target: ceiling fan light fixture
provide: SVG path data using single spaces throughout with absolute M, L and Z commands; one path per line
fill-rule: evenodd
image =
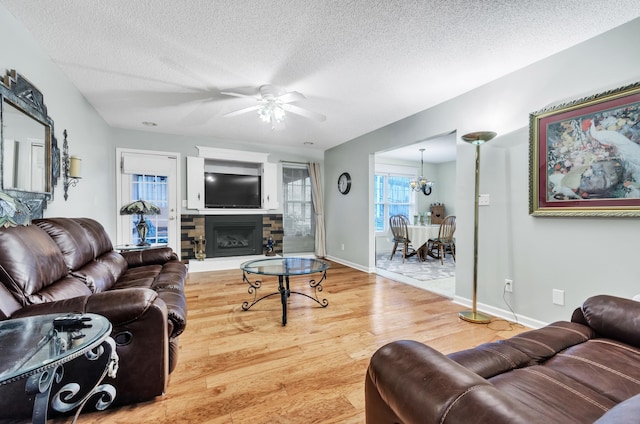
M 263 104 L 257 111 L 260 118 L 263 122 L 270 123 L 273 125 L 280 123 L 284 120 L 286 113 L 282 106 L 279 102 L 273 101 L 268 101 Z

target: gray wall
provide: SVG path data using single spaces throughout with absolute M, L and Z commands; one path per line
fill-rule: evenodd
M 528 114 L 552 104 L 580 98 L 640 80 L 640 49 L 630 48 L 630 41 L 640 38 L 640 18 L 605 34 L 432 108 L 355 139 L 325 152 L 325 180 L 334 181 L 341 172 L 349 171 L 353 179 L 353 188 L 347 196 L 341 196 L 330 183 L 326 188 L 327 230 L 327 249 L 330 257 L 358 268 L 372 270 L 374 266 L 372 194 L 373 153 L 451 131 L 457 131 L 456 191 L 457 247 L 456 301 L 468 305 L 472 296 L 473 264 L 473 212 L 475 148 L 461 141 L 460 136 L 473 131 L 490 130 L 498 132 L 498 137 L 481 148 L 481 193 L 491 194 L 491 205 L 480 209 L 478 292 L 478 308 L 495 313 L 505 313 L 507 308 L 503 300 L 504 278 L 514 279 L 514 292 L 507 297 L 514 310 L 532 326 L 566 318 L 588 296 L 601 293 L 630 297 L 640 292 L 635 262 L 636 256 L 633 234 L 640 230 L 640 220 L 635 218 L 533 218 L 528 213 Z M 552 305 L 552 288 L 566 291 L 565 306 Z
M 482 309 L 499 312 L 506 310 L 501 294 L 505 277 L 514 279 L 514 292 L 509 298 L 516 312 L 536 323 L 564 319 L 590 294 L 607 293 L 629 297 L 640 292 L 634 267 L 636 256 L 632 237 L 640 228 L 639 219 L 601 218 L 532 218 L 528 214 L 528 114 L 550 104 L 601 92 L 640 79 L 640 49 L 634 48 L 632 41 L 640 38 L 640 20 L 637 19 L 610 32 L 442 104 L 358 138 L 325 152 L 324 171 L 328 254 L 339 261 L 364 270 L 372 270 L 374 265 L 373 196 L 372 179 L 374 167 L 373 153 L 441 134 L 457 131 L 456 198 L 458 257 L 456 300 L 465 303 L 472 296 L 473 190 L 474 148 L 460 141 L 459 135 L 478 130 L 497 130 L 499 137 L 482 147 L 481 192 L 491 194 L 491 205 L 480 210 L 479 302 Z M 61 181 L 55 189 L 55 199 L 45 212 L 45 216 L 91 216 L 102 222 L 111 234 L 115 234 L 116 213 L 115 208 L 115 147 L 121 147 L 179 152 L 184 156 L 197 154 L 194 146 L 230 147 L 227 140 L 200 139 L 110 128 L 15 19 L 0 5 L 0 38 L 4 40 L 0 62 L 0 72 L 14 68 L 40 89 L 55 125 L 55 133 L 61 146 L 63 128 L 69 131 L 70 153 L 83 158 L 83 178 L 77 187 L 71 188 L 68 202 L 63 199 Z M 282 151 L 271 149 L 273 160 L 321 160 L 322 153 L 314 150 Z M 347 196 L 339 195 L 335 183 L 339 173 L 350 171 L 353 181 L 351 190 Z M 551 304 L 552 288 L 566 290 L 566 307 Z M 244 145 L 234 149 L 262 151 L 263 147 Z

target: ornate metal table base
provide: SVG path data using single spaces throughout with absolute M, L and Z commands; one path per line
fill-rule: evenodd
M 94 398 L 96 402 L 95 406 L 96 410 L 103 410 L 109 406 L 116 397 L 116 389 L 111 384 L 101 384 L 106 375 L 115 379 L 118 367 L 118 360 L 113 339 L 107 338 L 99 345 L 80 356 L 67 363 L 58 365 L 31 376 L 27 379 L 25 391 L 29 396 L 35 396 L 32 419 L 33 423 L 46 423 L 49 403 L 54 410 L 63 413 L 77 409 L 73 422 L 75 422 L 86 403 Z M 65 381 L 71 381 L 59 387 L 51 400 L 50 395 L 53 386 L 57 386 Z
M 290 290 L 289 275 L 278 275 L 278 291 L 264 295 L 258 298 L 258 291 L 262 286 L 261 280 L 251 281 L 247 278 L 247 273 L 243 270 L 243 281 L 249 284 L 248 293 L 253 295 L 252 302 L 246 301 L 242 303 L 242 309 L 246 311 L 257 303 L 266 298 L 276 295 L 280 295 L 282 306 L 282 324 L 284 327 L 287 323 L 287 307 L 288 299 L 291 294 L 295 294 L 304 296 L 314 301 L 324 308 L 328 306 L 328 301 L 326 298 L 318 299 L 318 293 L 323 291 L 322 283 L 326 277 L 326 269 L 322 274 L 321 280 L 310 279 L 309 285 L 313 290 L 313 296 L 300 292 Z

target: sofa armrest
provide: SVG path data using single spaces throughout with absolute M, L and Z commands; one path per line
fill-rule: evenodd
M 127 262 L 129 267 L 132 268 L 145 265 L 152 265 L 156 264 L 161 265 L 169 261 L 178 260 L 177 256 L 173 250 L 169 247 L 161 247 L 157 248 L 152 248 L 134 251 L 130 251 L 120 252 Z
M 505 423 L 522 422 L 533 423 L 544 422 L 543 418 L 518 401 L 507 396 L 483 378 L 465 368 L 432 348 L 418 342 L 405 340 L 393 342 L 382 347 L 373 356 L 370 362 L 365 384 L 366 420 L 367 424 L 383 423 L 397 421 L 408 424 L 430 422 L 445 423 Z
M 95 313 L 106 317 L 116 327 L 133 321 L 141 317 L 144 313 L 156 300 L 158 296 L 153 290 L 142 288 L 131 288 L 127 289 L 96 293 L 91 295 L 72 298 L 51 302 L 29 305 L 16 312 L 11 318 L 58 313 Z

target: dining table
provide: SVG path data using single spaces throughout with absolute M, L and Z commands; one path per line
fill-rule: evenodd
M 416 250 L 421 260 L 425 260 L 427 255 L 419 253 L 422 252 L 427 253 L 426 244 L 429 239 L 436 239 L 438 236 L 440 225 L 438 224 L 430 224 L 428 225 L 407 225 L 408 235 L 409 239 Z

